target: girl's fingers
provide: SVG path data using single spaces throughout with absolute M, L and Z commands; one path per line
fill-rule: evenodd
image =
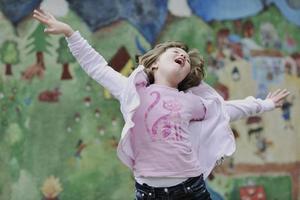
M 42 15 L 44 15 L 49 18 L 51 18 L 50 12 L 49 14 L 47 11 L 43 10 L 40 11 L 44 14 Z
M 42 9 L 37 10 L 44 15 L 46 15 L 46 12 Z
M 281 94 L 279 93 L 283 93 L 287 91 L 286 89 L 282 89 L 277 93 Z
M 53 19 L 48 15 L 44 12 L 45 11 L 41 12 L 36 10 L 34 11 L 34 15 L 40 16 L 39 17 L 44 19 L 45 20 Z
M 285 98 L 291 93 L 287 91 L 288 92 L 286 92 L 282 94 L 283 98 Z
M 275 92 L 271 93 L 270 97 L 281 96 L 286 96 L 286 94 L 289 94 L 289 90 L 288 92 L 287 89 L 277 89 Z
M 45 14 L 42 12 L 38 10 L 34 10 L 34 14 L 39 16 L 42 17 L 46 18 Z
M 278 101 L 281 101 L 285 99 L 290 93 L 291 92 L 286 92 L 284 93 L 283 93 L 277 96 L 278 97 Z
M 47 16 L 43 13 L 37 10 L 34 10 L 33 14 L 34 12 L 34 16 L 35 15 L 45 18 L 47 18 Z
M 285 89 L 286 90 L 282 90 L 279 94 L 278 92 L 278 96 L 280 96 L 284 97 L 288 96 L 290 92 Z
M 285 90 L 282 90 L 280 94 L 283 95 L 289 94 L 290 93 L 287 89 L 283 89 Z
M 33 12 L 36 14 L 41 14 L 40 11 L 39 11 L 36 9 L 35 8 Z
M 272 93 L 270 92 L 267 96 L 266 98 L 270 98 L 274 101 L 276 105 L 280 107 L 281 106 L 282 106 L 284 99 L 291 93 L 286 89 L 277 89 L 276 91 Z
M 281 90 L 282 89 L 277 89 L 274 93 L 273 91 L 273 96 L 276 96 Z
M 48 25 L 48 19 L 45 18 L 35 14 L 32 16 L 39 21 L 43 23 Z

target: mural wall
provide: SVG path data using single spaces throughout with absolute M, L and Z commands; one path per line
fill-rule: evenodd
M 33 199 L 54 200 L 94 200 L 103 199 L 107 200 L 134 199 L 134 180 L 132 174 L 116 157 L 116 150 L 122 127 L 124 123 L 119 108 L 119 104 L 105 89 L 87 76 L 69 52 L 65 39 L 61 36 L 50 36 L 43 33 L 44 27 L 32 19 L 31 14 L 34 9 L 40 7 L 47 10 L 79 31 L 108 61 L 114 69 L 127 76 L 131 73 L 135 66 L 135 55 L 144 53 L 160 41 L 177 40 L 187 43 L 191 48 L 198 48 L 206 59 L 207 82 L 212 86 L 227 100 L 240 99 L 250 96 L 264 99 L 269 92 L 281 88 L 286 88 L 292 92 L 281 109 L 233 122 L 232 127 L 237 141 L 237 150 L 233 156 L 225 159 L 222 165 L 216 168 L 207 181 L 208 186 L 214 200 L 243 200 L 264 199 L 277 200 L 300 199 L 300 102 L 300 3 L 296 0 L 220 0 L 208 1 L 186 0 L 101 0 L 97 1 L 53 0 L 43 0 L 14 1 L 2 0 L 0 4 L 0 56 L 1 60 L 0 85 L 0 199 L 6 200 Z

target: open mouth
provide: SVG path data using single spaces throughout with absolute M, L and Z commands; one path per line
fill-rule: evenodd
M 176 57 L 175 62 L 181 66 L 184 66 L 184 62 L 185 62 L 183 58 L 177 58 Z

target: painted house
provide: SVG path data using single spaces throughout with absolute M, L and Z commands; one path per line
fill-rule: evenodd
M 251 53 L 251 62 L 253 70 L 253 78 L 260 83 L 281 83 L 284 81 L 285 63 L 285 59 L 280 51 L 268 49 L 264 49 L 266 50 L 252 50 Z
M 258 186 L 260 185 L 255 186 L 256 185 L 252 186 L 247 186 L 241 187 L 239 191 L 240 191 L 240 199 L 243 200 L 267 200 L 266 194 L 264 189 L 263 186 Z
M 134 64 L 127 50 L 123 45 L 122 47 L 120 47 L 116 53 L 112 58 L 109 63 L 109 67 L 110 65 L 113 69 L 122 74 L 125 76 L 129 76 L 132 71 Z M 111 98 L 111 95 L 108 90 L 105 89 L 104 92 L 104 97 L 107 98 Z

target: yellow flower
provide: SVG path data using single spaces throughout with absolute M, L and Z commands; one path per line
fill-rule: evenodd
M 41 189 L 42 192 L 46 198 L 52 198 L 57 197 L 60 192 L 62 192 L 62 188 L 60 183 L 59 178 L 55 178 L 52 174 L 52 176 L 49 176 L 45 181 Z

